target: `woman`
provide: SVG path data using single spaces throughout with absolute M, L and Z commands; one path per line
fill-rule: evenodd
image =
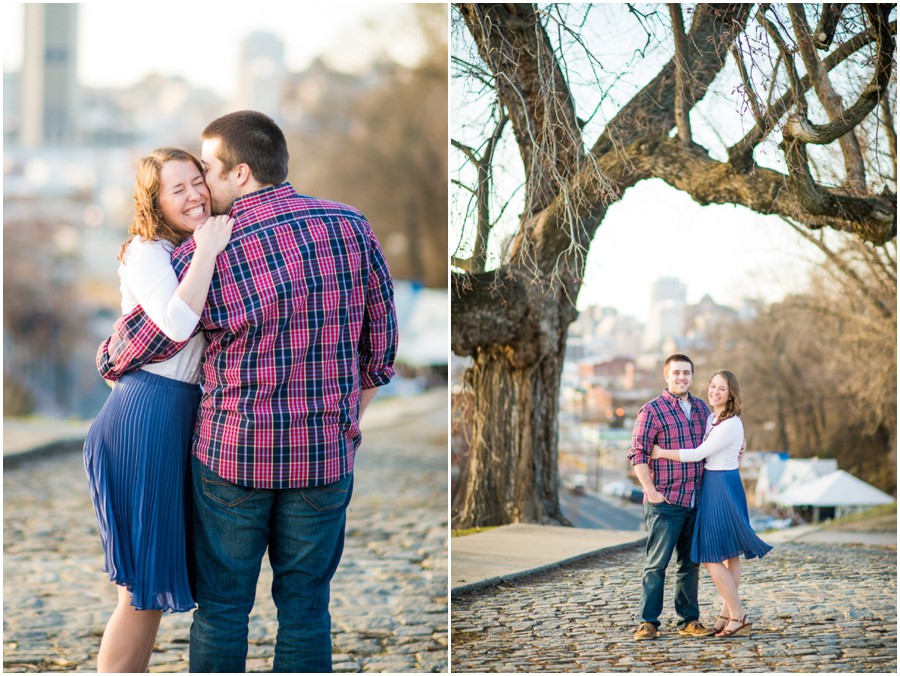
M 191 440 L 200 397 L 199 374 L 206 343 L 201 333 L 194 334 L 203 308 L 218 255 L 230 240 L 233 220 L 223 216 L 210 218 L 210 196 L 199 161 L 186 151 L 161 147 L 140 161 L 134 194 L 136 213 L 119 256 L 123 313 L 140 306 L 170 339 L 187 344 L 175 357 L 128 373 L 119 380 L 88 433 L 85 445 L 85 464 L 105 555 L 104 570 L 118 586 L 118 604 L 107 625 L 98 654 L 98 672 L 142 672 L 147 670 L 162 612 L 187 612 L 195 607 L 189 583 L 190 491 L 188 477 Z M 180 285 L 170 262 L 173 249 L 192 234 L 198 247 Z
M 732 372 L 723 369 L 713 375 L 708 390 L 708 398 L 713 411 L 708 420 L 705 441 L 695 449 L 664 449 L 654 446 L 651 458 L 687 462 L 706 460 L 691 550 L 691 560 L 705 565 L 724 601 L 715 628 L 717 637 L 751 636 L 752 626 L 744 612 L 738 592 L 741 570 L 740 555 L 750 558 L 763 557 L 772 548 L 757 536 L 750 526 L 746 498 L 738 471 L 739 459 L 744 442 L 743 426 L 740 418 L 741 400 L 738 381 Z

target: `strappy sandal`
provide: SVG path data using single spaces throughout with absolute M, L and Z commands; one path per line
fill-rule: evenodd
M 741 619 L 733 618 L 729 618 L 729 622 L 741 622 L 740 626 L 732 630 L 723 629 L 721 632 L 715 634 L 715 637 L 720 638 L 725 638 L 751 636 L 752 628 L 752 622 L 747 622 L 747 614 Z
M 726 620 L 725 624 L 721 627 L 718 626 L 718 622 L 715 623 L 713 628 L 717 634 L 723 631 L 727 627 L 728 621 L 731 619 L 727 616 L 719 615 L 717 619 L 722 619 Z

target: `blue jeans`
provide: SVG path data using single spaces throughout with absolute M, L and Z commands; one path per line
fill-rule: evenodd
M 660 626 L 659 617 L 662 611 L 666 569 L 672 556 L 673 551 L 677 553 L 674 603 L 679 627 L 683 627 L 690 621 L 699 619 L 698 587 L 699 567 L 690 557 L 696 513 L 696 508 L 687 508 L 663 502 L 657 504 L 646 502 L 644 506 L 646 527 L 648 534 L 646 549 L 646 560 L 643 572 L 640 608 L 641 621 Z
M 323 487 L 273 490 L 243 487 L 224 481 L 197 459 L 192 457 L 194 500 L 194 534 L 197 575 L 196 604 L 190 635 L 190 671 L 204 673 L 245 672 L 249 615 L 254 603 L 262 557 L 268 547 L 274 578 L 271 592 L 277 609 L 278 624 L 273 671 L 277 672 L 318 673 L 331 672 L 331 620 L 329 610 L 329 586 L 343 552 L 346 509 L 352 493 L 353 475 Z

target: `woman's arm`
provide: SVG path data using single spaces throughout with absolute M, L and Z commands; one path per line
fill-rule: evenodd
M 651 457 L 655 459 L 660 458 L 681 462 L 696 462 L 704 459 L 728 447 L 739 437 L 743 437 L 743 429 L 739 418 L 730 418 L 724 422 L 714 427 L 704 442 L 694 449 L 665 449 L 655 446 Z
M 122 271 L 123 279 L 146 314 L 167 337 L 178 342 L 186 341 L 195 329 L 205 302 L 218 253 L 224 248 L 230 237 L 233 220 L 225 217 L 215 217 L 196 229 L 195 234 L 197 246 L 192 262 L 180 284 L 171 265 L 170 252 L 160 242 L 136 242 L 129 248 Z
M 234 219 L 226 216 L 214 216 L 194 231 L 193 237 L 196 243 L 196 248 L 188 268 L 174 295 L 180 299 L 199 317 L 206 302 L 217 256 L 227 245 L 231 236 Z

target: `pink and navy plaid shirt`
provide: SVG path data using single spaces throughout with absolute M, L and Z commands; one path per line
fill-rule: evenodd
M 650 456 L 655 443 L 664 449 L 692 449 L 702 444 L 709 412 L 706 403 L 690 394 L 691 410 L 690 421 L 686 417 L 677 397 L 665 389 L 660 396 L 644 405 L 638 415 L 633 431 L 632 444 L 628 457 L 632 465 L 648 464 L 657 490 L 664 495 L 667 502 L 685 507 L 695 506 L 697 502 L 693 495 L 699 489 L 703 471 L 703 462 L 690 462 L 684 463 L 663 459 L 651 461 Z
M 296 488 L 334 483 L 350 473 L 361 438 L 358 420 L 360 390 L 384 385 L 391 379 L 397 344 L 397 327 L 391 278 L 380 246 L 364 217 L 352 207 L 298 195 L 288 182 L 238 198 L 229 213 L 235 220 L 231 242 L 219 257 L 200 325 L 209 341 L 201 377 L 203 392 L 192 452 L 214 472 L 229 482 L 259 488 Z M 140 308 L 117 321 L 113 336 L 101 345 L 97 363 L 102 376 L 111 380 L 148 362 L 165 360 L 184 346 L 165 338 Z M 174 251 L 172 264 L 181 279 L 196 248 L 191 237 Z

